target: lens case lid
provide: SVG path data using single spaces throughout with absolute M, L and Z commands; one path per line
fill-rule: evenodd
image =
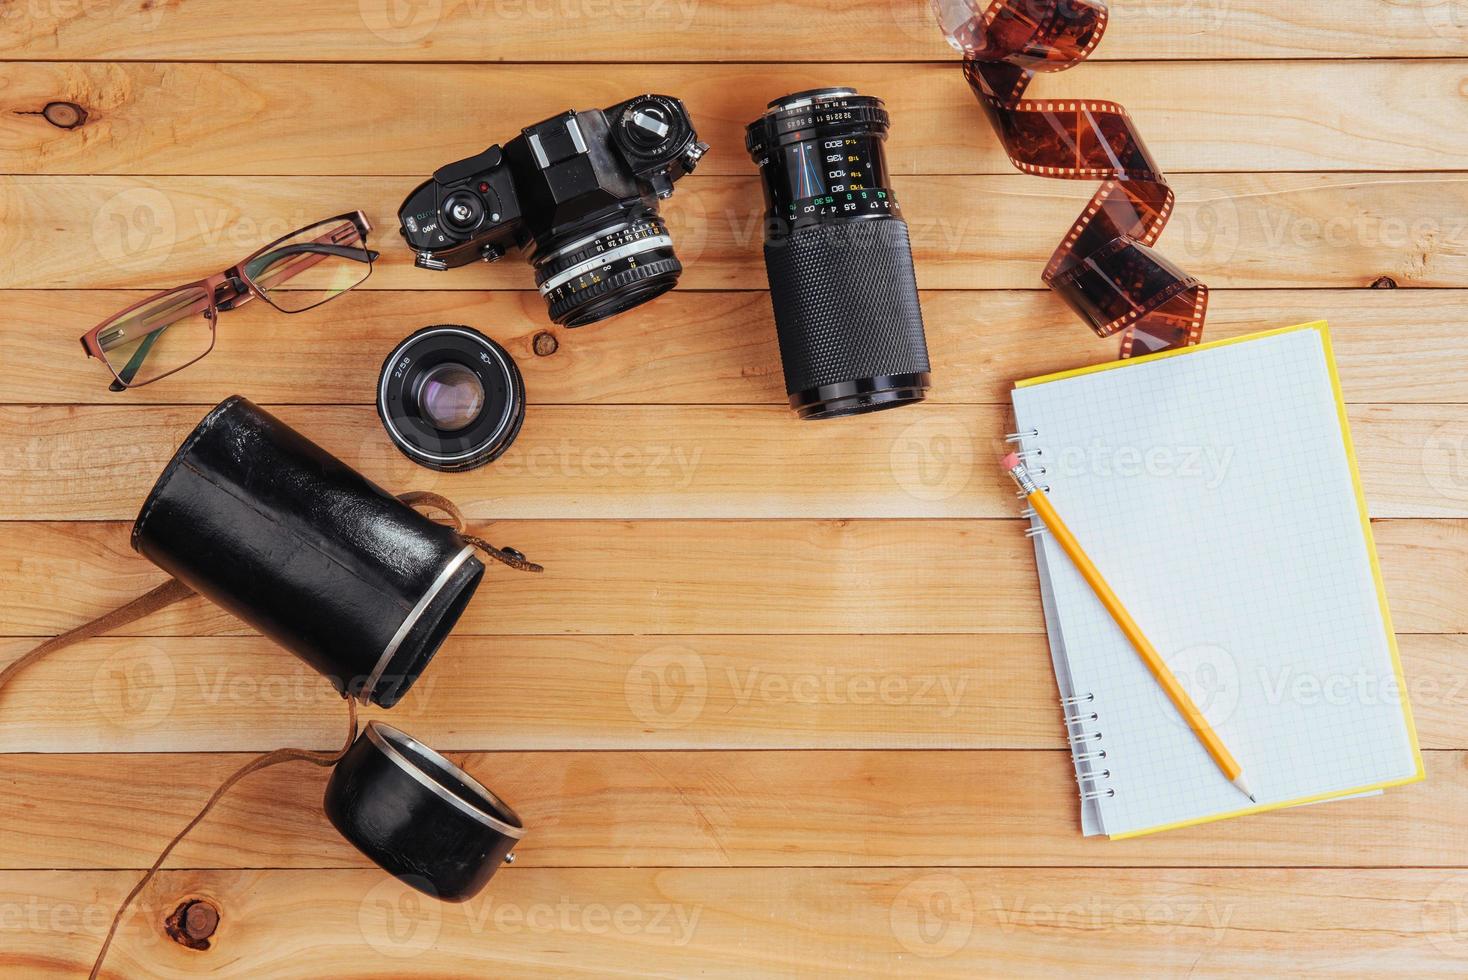
M 526 831 L 516 812 L 461 768 L 404 732 L 378 721 L 371 721 L 333 769 L 325 791 L 324 809 L 331 822 L 351 844 L 389 873 L 425 894 L 445 901 L 462 902 L 479 893 L 502 864 L 506 863 Z
M 379 379 L 377 405 L 379 416 L 394 445 L 407 457 L 428 468 L 448 472 L 461 472 L 489 463 L 507 451 L 519 432 L 525 415 L 525 392 L 523 379 L 513 359 L 502 346 L 473 328 L 458 324 L 440 324 L 421 328 L 399 344 L 385 359 Z M 477 379 L 483 402 L 475 420 L 448 429 L 436 426 L 423 406 L 426 384 L 437 369 L 449 364 L 458 365 Z

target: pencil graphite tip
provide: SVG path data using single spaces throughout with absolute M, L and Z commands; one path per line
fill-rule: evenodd
M 1241 773 L 1237 778 L 1232 781 L 1234 786 L 1240 790 L 1253 803 L 1257 804 L 1257 800 L 1254 794 L 1244 779 Z

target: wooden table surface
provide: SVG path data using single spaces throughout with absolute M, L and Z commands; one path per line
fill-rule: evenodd
M 1010 380 L 1112 356 L 1037 280 L 1045 259 L 1093 187 L 1013 173 L 923 4 L 909 0 L 322 0 L 309 4 L 207 0 L 31 0 L 0 8 L 0 642 L 1 660 L 140 593 L 163 577 L 127 546 L 130 520 L 168 455 L 210 405 L 237 391 L 266 406 L 388 488 L 438 490 L 548 568 L 543 578 L 493 568 L 467 616 L 392 722 L 452 755 L 517 807 L 531 829 L 514 864 L 466 906 L 423 901 L 354 852 L 321 816 L 322 771 L 296 764 L 249 777 L 174 855 L 120 933 L 108 975 L 284 977 L 754 976 L 1465 975 L 1468 947 L 1468 298 L 1468 8 L 1459 0 L 1115 0 L 1109 35 L 1088 65 L 1036 84 L 1035 95 L 1113 97 L 1128 107 L 1180 196 L 1160 249 L 1215 287 L 1210 337 L 1329 317 L 1427 762 L 1428 781 L 1383 795 L 1124 842 L 1084 840 L 1046 649 L 1032 558 L 994 465 Z M 3 694 L 0 744 L 0 968 L 6 976 L 84 975 L 119 898 L 223 776 L 259 749 L 338 744 L 345 712 L 319 677 L 215 607 L 196 599 L 37 665 Z M 885 97 L 895 119 L 888 157 L 913 231 L 936 384 L 926 405 L 837 422 L 801 425 L 785 406 L 759 244 L 762 200 L 741 130 L 773 96 L 834 83 Z M 634 313 L 573 332 L 550 326 L 522 260 L 435 274 L 416 270 L 393 225 L 399 200 L 432 170 L 565 108 L 608 105 L 643 90 L 682 96 L 712 151 L 665 208 L 687 273 L 677 290 Z M 223 319 L 215 353 L 173 379 L 115 395 L 75 338 L 136 296 L 224 268 L 270 237 L 357 206 L 369 213 L 384 257 L 363 290 L 296 318 L 254 304 Z M 381 358 L 414 328 L 467 322 L 505 343 L 525 373 L 531 406 L 516 447 L 494 466 L 450 477 L 413 467 L 390 447 L 370 404 Z M 207 898 L 222 915 L 208 951 L 188 950 L 165 936 L 163 919 L 189 898 Z

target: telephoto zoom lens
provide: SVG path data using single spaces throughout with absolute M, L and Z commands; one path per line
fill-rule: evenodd
M 377 406 L 381 421 L 394 445 L 407 457 L 426 467 L 443 472 L 462 472 L 489 463 L 506 451 L 519 433 L 525 414 L 525 392 L 521 374 L 507 351 L 499 344 L 470 327 L 449 324 L 421 328 L 397 346 L 386 358 L 379 379 Z
M 881 100 L 841 87 L 798 92 L 771 102 L 764 116 L 747 127 L 747 148 L 761 171 L 767 208 L 764 253 L 787 390 L 791 405 L 803 419 L 829 418 L 881 410 L 923 400 L 930 383 L 930 368 L 907 228 L 889 183 L 883 146 L 890 120 Z

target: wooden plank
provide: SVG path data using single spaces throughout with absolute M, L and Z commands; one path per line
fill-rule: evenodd
M 1375 797 L 1301 808 L 1136 840 L 1114 842 L 1081 836 L 1073 770 L 1065 752 L 579 752 L 449 754 L 514 807 L 530 832 L 516 850 L 516 867 L 1062 867 L 1465 866 L 1455 829 L 1468 799 L 1468 757 L 1458 752 L 1429 752 L 1427 783 Z M 231 754 L 5 756 L 6 792 L 0 799 L 0 869 L 146 868 L 221 781 L 250 756 Z M 233 789 L 169 859 L 168 868 L 368 868 L 372 865 L 331 827 L 320 810 L 327 772 L 308 766 L 289 766 L 251 777 Z
M 916 869 L 806 870 L 672 869 L 506 869 L 480 897 L 458 906 L 427 901 L 377 870 L 164 872 L 119 935 L 107 977 L 220 975 L 289 978 L 500 976 L 802 977 L 832 973 L 870 979 L 912 973 L 927 977 L 1121 975 L 1357 977 L 1364 975 L 1462 976 L 1465 938 L 1457 923 L 1468 881 L 1460 871 L 1434 869 L 1348 870 Z M 37 977 L 75 976 L 89 969 L 113 910 L 136 872 L 7 872 L 0 876 L 0 904 L 10 924 L 0 965 Z M 216 904 L 222 919 L 208 951 L 185 950 L 162 935 L 162 921 L 184 900 L 200 896 Z
M 535 292 L 380 292 L 368 302 L 342 302 L 320 317 L 286 317 L 257 302 L 223 318 L 212 355 L 165 381 L 117 395 L 108 391 L 106 370 L 74 349 L 83 330 L 143 297 L 142 292 L 101 290 L 16 290 L 0 293 L 0 348 L 6 352 L 6 370 L 0 373 L 0 404 L 214 404 L 241 389 L 259 403 L 371 404 L 374 380 L 387 353 L 419 323 L 466 323 L 483 329 L 508 348 L 523 373 L 531 404 L 787 404 L 769 299 L 764 292 L 706 293 L 677 290 L 627 316 L 568 331 L 544 319 L 544 303 Z M 1468 373 L 1442 369 L 1460 354 L 1466 293 L 1456 290 L 1215 290 L 1205 337 L 1216 339 L 1289 323 L 1328 318 L 1346 397 L 1352 403 L 1468 402 Z M 935 381 L 928 402 L 1008 404 L 1011 381 L 1107 359 L 1114 354 L 1114 341 L 1096 339 L 1049 291 L 928 291 L 921 296 Z M 554 336 L 556 350 L 537 356 L 533 340 L 543 332 Z
M 511 138 L 525 125 L 568 109 L 611 105 L 641 91 L 665 92 L 684 99 L 702 138 L 714 148 L 700 165 L 700 173 L 746 175 L 754 169 L 744 149 L 744 128 L 776 97 L 840 81 L 886 100 L 895 124 L 886 151 L 895 174 L 1010 174 L 1012 165 L 952 60 L 905 65 L 724 65 L 714 72 L 701 65 L 389 65 L 365 74 L 357 65 L 0 63 L 0 166 L 5 172 L 60 174 L 372 174 L 424 179 L 437 167 Z M 1109 98 L 1127 105 L 1166 172 L 1461 169 L 1468 152 L 1468 110 L 1459 94 L 1463 61 L 1283 62 L 1263 71 L 1249 62 L 1162 63 L 1139 72 L 1132 64 L 1100 64 L 1040 82 L 1031 92 L 1042 99 Z M 1371 111 L 1341 115 L 1319 111 L 1345 89 L 1372 93 Z M 84 110 L 86 121 L 67 130 L 48 121 L 41 110 L 58 101 Z M 351 124 L 324 128 L 320 121 L 340 114 L 339 93 L 354 92 Z M 234 113 L 180 111 L 179 92 L 189 92 L 189 105 L 231 105 Z M 474 90 L 493 90 L 496 99 L 465 99 Z
M 242 9 L 226 0 L 193 0 L 186 4 L 121 3 L 105 5 L 60 2 L 26 8 L 26 15 L 0 20 L 0 56 L 22 60 L 119 59 L 306 61 L 624 61 L 634 63 L 690 60 L 879 61 L 951 58 L 926 4 L 892 1 L 856 7 L 824 0 L 638 0 L 611 3 L 589 0 L 552 5 L 522 0 L 453 0 L 398 7 L 380 0 L 321 0 L 308 8 L 269 1 Z M 1302 58 L 1449 57 L 1460 55 L 1468 33 L 1461 10 L 1450 0 L 1337 0 L 1329 5 L 1279 4 L 1273 0 L 1205 0 L 1184 4 L 1134 0 L 1111 4 L 1111 26 L 1094 59 Z
M 362 406 L 279 406 L 278 416 L 385 488 L 432 490 L 449 495 L 472 516 L 483 518 L 1005 518 L 1016 514 L 1013 487 L 992 459 L 1002 447 L 1010 413 L 1001 406 L 870 414 L 843 426 L 838 440 L 824 426 L 801 424 L 785 406 L 539 406 L 529 412 L 516 443 L 495 464 L 464 474 L 441 474 L 421 468 L 393 447 L 373 408 Z M 199 406 L 2 406 L 0 421 L 0 519 L 115 520 L 132 518 L 181 442 L 205 414 Z M 1373 517 L 1468 517 L 1468 475 L 1460 458 L 1468 440 L 1468 405 L 1357 405 L 1348 412 Z M 1144 464 L 1176 477 L 1179 487 L 1225 486 L 1232 475 L 1228 447 L 1146 446 L 1078 447 L 1051 460 L 1056 480 L 1068 473 L 1139 471 Z
M 0 231 L 0 288 L 167 288 L 232 265 L 261 244 L 326 216 L 360 207 L 378 223 L 382 257 L 364 289 L 526 289 L 533 273 L 519 258 L 442 272 L 414 269 L 408 249 L 394 236 L 393 215 L 414 181 L 406 177 L 11 177 L 0 190 L 9 218 Z M 1460 286 L 1468 276 L 1468 176 L 1453 174 L 1184 174 L 1174 181 L 1180 201 L 1161 247 L 1166 254 L 1214 287 L 1362 287 L 1386 274 L 1409 286 Z M 1091 183 L 1011 176 L 909 176 L 893 182 L 911 228 L 919 284 L 928 289 L 1034 288 L 1046 260 L 1096 189 Z M 766 284 L 761 252 L 763 201 L 756 177 L 691 176 L 663 208 L 685 268 L 684 289 L 758 289 Z M 336 316 L 342 304 L 365 301 L 352 295 L 304 319 Z
M 542 576 L 492 568 L 482 588 L 496 601 L 472 603 L 461 625 L 472 634 L 617 633 L 950 633 L 1038 631 L 1041 627 L 1032 556 L 1018 521 L 737 521 L 496 521 L 485 533 L 497 544 L 515 546 L 550 570 Z M 23 523 L 0 523 L 0 621 L 15 634 L 58 632 L 141 594 L 161 579 L 158 569 L 133 554 L 128 543 L 131 523 Z M 205 634 L 242 632 L 238 621 L 194 598 L 137 623 L 134 633 Z
M 368 708 L 363 717 L 379 717 L 442 749 L 806 748 L 1059 747 L 1064 745 L 1046 646 L 1041 636 L 751 636 L 527 637 L 491 639 L 452 636 L 402 704 L 387 713 Z M 325 747 L 340 744 L 346 711 L 329 685 L 306 665 L 259 636 L 98 639 L 27 669 L 0 702 L 0 752 L 233 751 L 307 744 Z M 34 645 L 34 640 L 0 640 L 0 661 Z M 1438 665 L 1422 669 L 1435 677 L 1446 672 Z
M 495 543 L 514 545 L 548 567 L 544 576 L 491 569 L 479 600 L 469 606 L 459 630 L 466 635 L 587 634 L 774 634 L 1039 633 L 1042 627 L 1032 554 L 1018 520 L 788 521 L 498 521 L 487 532 Z M 133 599 L 163 579 L 156 568 L 129 550 L 130 523 L 0 523 L 0 621 L 9 635 L 53 635 Z M 1373 525 L 1399 632 L 1468 632 L 1468 613 L 1461 599 L 1468 589 L 1468 521 L 1382 521 Z M 156 613 L 125 631 L 134 635 L 214 635 L 246 632 L 239 622 L 197 597 Z
M 366 711 L 442 750 L 1057 749 L 1065 746 L 1047 647 L 1043 635 L 756 636 L 508 637 L 486 640 L 468 635 L 468 624 L 447 644 L 401 705 L 388 712 Z M 0 752 L 257 752 L 289 745 L 329 749 L 340 744 L 345 711 L 327 683 L 299 661 L 261 637 L 108 637 L 68 650 L 27 669 L 0 701 Z M 1409 694 L 1423 744 L 1434 749 L 1468 749 L 1460 718 L 1468 703 L 1468 636 L 1405 634 L 1400 639 Z M 1395 677 L 1303 678 L 1285 668 L 1277 674 L 1243 679 L 1273 699 L 1353 698 L 1372 703 L 1396 695 Z M 17 656 L 36 640 L 0 640 L 0 663 Z M 470 611 L 494 607 L 486 595 Z

